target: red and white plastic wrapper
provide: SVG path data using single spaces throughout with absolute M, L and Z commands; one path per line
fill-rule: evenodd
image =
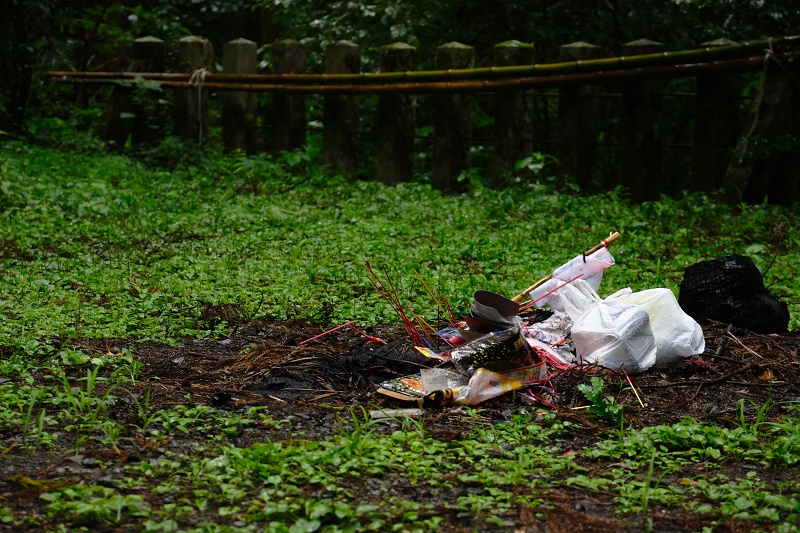
M 566 339 L 561 339 L 562 342 L 554 345 L 531 336 L 526 336 L 526 340 L 531 350 L 534 352 L 535 356 L 543 360 L 547 363 L 559 369 L 566 369 L 572 367 L 575 361 L 575 357 L 567 347 Z M 568 346 L 572 348 L 571 341 Z
M 550 279 L 532 291 L 529 295 L 532 302 L 539 308 L 549 305 L 555 312 L 562 311 L 557 293 L 562 287 L 571 283 L 578 279 L 584 280 L 596 291 L 599 287 L 604 270 L 616 263 L 608 248 L 603 247 L 590 255 L 579 255 L 555 270 L 554 270 Z
M 547 376 L 547 370 L 544 362 L 512 371 L 500 372 L 494 372 L 485 368 L 479 368 L 472 376 L 467 385 L 452 389 L 453 395 L 452 403 L 458 405 L 476 405 L 484 401 L 504 394 L 511 391 L 546 380 Z

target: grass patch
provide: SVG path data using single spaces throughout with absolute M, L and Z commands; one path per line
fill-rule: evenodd
M 36 513 L 0 498 L 0 523 L 51 531 L 125 527 L 146 531 L 427 531 L 510 527 L 522 508 L 538 521 L 553 509 L 548 496 L 561 489 L 613 495 L 613 515 L 649 527 L 654 514 L 682 508 L 711 524 L 734 518 L 781 531 L 795 531 L 800 511 L 796 470 L 800 455 L 800 419 L 794 406 L 768 419 L 769 405 L 740 404 L 735 418 L 718 426 L 691 420 L 633 429 L 619 400 L 607 395 L 601 381 L 589 380 L 581 388 L 602 430 L 587 438 L 580 423 L 521 407 L 501 422 L 484 419 L 481 409 L 458 410 L 471 429 L 451 439 L 437 439 L 422 422 L 372 419 L 362 408 L 339 416 L 329 439 L 312 439 L 261 407 L 226 411 L 195 403 L 188 392 L 184 403 L 163 405 L 153 399 L 158 382 L 142 383 L 140 362 L 127 350 L 90 351 L 74 340 L 123 338 L 168 343 L 227 336 L 247 321 L 298 319 L 328 324 L 353 320 L 363 325 L 398 321 L 390 307 L 375 293 L 366 276 L 365 263 L 385 264 L 404 303 L 433 322 L 437 311 L 414 271 L 462 313 L 476 288 L 513 295 L 614 230 L 624 236 L 613 249 L 618 264 L 606 273 L 603 289 L 668 287 L 676 292 L 686 265 L 732 253 L 748 254 L 763 271 L 770 290 L 793 306 L 791 328 L 800 326 L 795 309 L 800 298 L 798 210 L 767 205 L 723 205 L 706 195 L 685 195 L 632 206 L 619 190 L 592 196 L 561 192 L 534 180 L 503 191 L 475 186 L 463 196 L 446 196 L 424 184 L 408 183 L 389 188 L 373 182 L 349 182 L 313 164 L 309 154 L 291 154 L 280 161 L 234 154 L 165 171 L 116 155 L 88 155 L 6 142 L 0 146 L 0 430 L 5 443 L 0 462 L 36 453 L 80 454 L 98 447 L 118 455 L 92 463 L 111 477 L 102 486 L 10 475 L 3 483 L 38 496 Z M 750 465 L 747 476 L 732 477 L 728 469 L 733 463 Z M 258 441 L 239 445 L 237 439 L 255 432 Z M 121 464 L 134 451 L 140 459 Z
M 4 281 L 0 286 L 0 345 L 5 354 L 57 354 L 64 339 L 126 337 L 163 341 L 188 336 L 220 336 L 245 320 L 298 318 L 323 322 L 355 321 L 365 324 L 397 320 L 390 308 L 373 290 L 365 274 L 365 263 L 386 264 L 404 303 L 433 321 L 437 309 L 412 272 L 417 268 L 432 289 L 463 310 L 474 289 L 481 288 L 512 295 L 614 230 L 624 235 L 613 251 L 619 264 L 606 273 L 605 289 L 667 287 L 676 291 L 686 265 L 732 253 L 749 254 L 766 275 L 766 284 L 780 298 L 793 302 L 800 300 L 797 271 L 800 260 L 795 210 L 766 205 L 722 205 L 701 194 L 632 206 L 616 191 L 590 197 L 557 193 L 535 181 L 502 191 L 479 188 L 455 198 L 414 183 L 388 188 L 373 182 L 350 183 L 310 165 L 304 167 L 302 179 L 272 160 L 231 156 L 203 162 L 203 166 L 170 171 L 149 168 L 120 156 L 88 156 L 6 143 L 0 192 L 0 253 Z

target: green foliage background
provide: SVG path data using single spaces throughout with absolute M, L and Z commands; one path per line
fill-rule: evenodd
M 320 65 L 325 45 L 343 39 L 364 45 L 365 71 L 375 70 L 380 46 L 401 40 L 420 48 L 420 68 L 431 68 L 435 47 L 454 40 L 477 47 L 479 62 L 489 63 L 493 45 L 512 39 L 537 45 L 537 62 L 557 61 L 559 46 L 580 40 L 599 44 L 609 56 L 618 55 L 624 43 L 644 37 L 664 43 L 668 51 L 695 47 L 706 41 L 722 37 L 739 41 L 791 35 L 800 27 L 800 11 L 794 1 L 754 0 L 708 0 L 559 2 L 518 0 L 499 2 L 487 0 L 428 0 L 424 2 L 398 2 L 390 0 L 355 0 L 331 2 L 288 0 L 247 0 L 223 1 L 178 0 L 170 2 L 143 1 L 59 2 L 52 0 L 10 0 L 0 15 L 0 65 L 7 79 L 0 89 L 0 132 L 26 132 L 31 118 L 43 113 L 66 117 L 71 110 L 52 95 L 61 93 L 81 110 L 91 105 L 96 93 L 80 89 L 75 93 L 41 83 L 44 70 L 122 70 L 127 61 L 127 49 L 135 38 L 152 35 L 171 43 L 185 35 L 200 35 L 209 38 L 218 52 L 226 41 L 245 36 L 262 46 L 263 67 L 268 67 L 270 43 L 291 37 L 307 44 L 311 55 L 310 65 Z
M 166 339 L 227 333 L 224 308 L 244 319 L 302 319 L 327 323 L 354 320 L 361 324 L 400 321 L 369 283 L 365 263 L 385 265 L 404 304 L 433 321 L 437 319 L 437 307 L 413 274 L 414 269 L 459 312 L 465 311 L 474 289 L 488 289 L 511 296 L 616 230 L 624 236 L 612 250 L 618 263 L 606 273 L 601 296 L 630 285 L 635 291 L 659 286 L 677 290 L 685 266 L 736 252 L 751 256 L 766 275 L 766 283 L 780 298 L 792 302 L 792 326 L 798 327 L 797 303 L 800 298 L 797 210 L 766 205 L 723 205 L 701 194 L 632 206 L 616 191 L 590 196 L 553 189 L 546 178 L 519 182 L 513 189 L 491 190 L 474 183 L 466 195 L 449 197 L 423 184 L 409 183 L 390 188 L 368 181 L 349 182 L 325 171 L 309 153 L 288 154 L 283 160 L 235 155 L 205 158 L 173 170 L 146 166 L 124 156 L 61 151 L 15 143 L 3 145 L 0 187 L 0 345 L 13 352 L 48 352 L 71 336 Z

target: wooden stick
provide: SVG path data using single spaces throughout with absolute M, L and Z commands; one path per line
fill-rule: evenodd
M 751 362 L 739 368 L 725 374 L 717 378 L 700 383 L 692 396 L 685 402 L 681 405 L 684 405 L 693 401 L 697 398 L 703 388 L 703 387 L 722 382 L 727 380 L 731 377 L 758 366 L 758 365 Z
M 600 242 L 600 243 L 584 253 L 584 255 L 588 256 L 596 252 L 602 248 L 607 248 L 612 244 L 618 240 L 621 236 L 618 232 L 614 232 L 607 238 Z M 532 285 L 519 294 L 510 299 L 516 302 L 520 302 L 530 294 L 534 290 L 541 285 L 552 278 L 552 274 L 549 274 Z
M 737 337 L 733 335 L 730 329 L 726 330 L 727 335 L 728 335 L 732 338 L 742 347 L 750 353 L 760 359 L 764 358 L 750 348 L 743 344 Z

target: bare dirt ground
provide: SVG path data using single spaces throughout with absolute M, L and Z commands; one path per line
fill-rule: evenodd
M 100 355 L 128 349 L 145 365 L 140 376 L 140 388 L 152 387 L 151 405 L 161 409 L 180 404 L 206 404 L 221 409 L 234 410 L 253 405 L 267 405 L 272 418 L 290 420 L 289 424 L 242 434 L 233 441 L 241 447 L 264 439 L 285 440 L 302 431 L 304 438 L 323 439 L 330 435 L 342 413 L 357 404 L 369 409 L 405 407 L 375 392 L 377 382 L 418 370 L 417 358 L 403 329 L 396 326 L 372 327 L 367 332 L 389 342 L 385 345 L 376 344 L 346 328 L 304 345 L 299 343 L 323 331 L 312 324 L 287 322 L 241 324 L 229 338 L 218 340 L 186 339 L 179 347 L 121 339 L 72 341 Z M 784 408 L 779 402 L 800 402 L 800 331 L 779 335 L 762 335 L 705 323 L 706 352 L 672 369 L 649 371 L 632 377 L 633 384 L 648 406 L 643 408 L 623 376 L 607 375 L 607 391 L 625 405 L 626 422 L 634 427 L 674 423 L 687 416 L 719 425 L 734 425 L 736 401 L 744 397 L 759 406 L 770 400 L 778 405 L 768 415 L 777 418 Z M 59 441 L 58 450 L 37 452 L 8 450 L 0 460 L 0 492 L 9 508 L 29 512 L 42 506 L 37 490 L 12 481 L 17 473 L 32 479 L 55 479 L 67 483 L 82 480 L 90 483 L 113 486 L 113 472 L 96 467 L 100 460 L 129 464 L 158 456 L 167 450 L 189 449 L 191 437 L 176 435 L 155 448 L 131 442 L 121 443 L 118 451 L 91 444 L 79 453 L 68 451 L 71 443 Z M 546 494 L 549 507 L 544 519 L 526 508 L 509 510 L 507 527 L 494 530 L 563 532 L 640 530 L 643 524 L 615 516 L 612 495 L 573 488 Z M 584 371 L 552 373 L 549 398 L 559 418 L 575 421 L 574 451 L 592 444 L 609 426 L 586 414 L 587 401 L 576 385 L 587 381 Z M 469 432 L 474 422 L 458 408 L 425 409 L 422 415 L 427 431 L 443 441 Z M 673 509 L 655 509 L 653 531 L 698 531 L 708 524 L 696 515 Z M 506 421 L 517 409 L 529 407 L 512 393 L 481 404 L 483 420 Z M 440 509 L 449 514 L 442 531 L 488 530 L 468 516 Z M 721 518 L 714 531 L 770 530 L 770 526 Z M 440 497 L 432 487 L 393 486 L 395 496 L 413 499 L 428 490 L 428 497 Z M 726 464 L 723 472 L 732 478 L 746 475 L 747 465 Z M 132 416 L 132 407 L 121 401 L 114 408 L 120 421 Z M 2 435 L 7 447 L 15 436 Z M 777 477 L 796 475 L 791 472 L 775 472 Z M 136 530 L 123 527 L 107 531 Z

